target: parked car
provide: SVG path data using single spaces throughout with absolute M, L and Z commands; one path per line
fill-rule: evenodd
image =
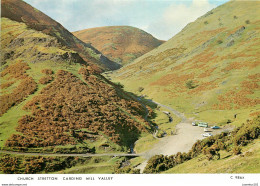
M 194 122 L 192 122 L 192 126 L 196 126 L 198 125 Z
M 214 136 L 210 133 L 205 133 L 201 135 L 203 135 L 203 137 L 207 137 Z
M 213 126 L 210 128 L 215 129 L 220 129 L 220 127 L 218 126 Z
M 204 132 L 210 132 L 212 130 L 209 128 L 204 128 Z

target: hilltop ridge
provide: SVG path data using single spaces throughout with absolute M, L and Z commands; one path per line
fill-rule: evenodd
M 101 27 L 86 29 L 74 32 L 72 33 L 78 38 L 87 43 L 90 43 L 100 51 L 107 57 L 112 60 L 120 64 L 125 65 L 131 62 L 135 59 L 139 57 L 162 44 L 164 41 L 159 40 L 155 38 L 150 34 L 140 29 L 134 27 L 128 26 L 104 26 L 106 27 Z
M 22 22 L 26 24 L 30 28 L 35 30 L 40 31 L 48 35 L 56 37 L 61 44 L 67 46 L 71 49 L 79 53 L 79 54 L 83 59 L 85 61 L 89 64 L 95 66 L 99 66 L 103 70 L 114 70 L 120 68 L 120 65 L 108 59 L 99 52 L 99 51 L 89 44 L 86 44 L 80 40 L 72 34 L 59 23 L 54 20 L 35 8 L 31 6 L 25 2 L 20 0 L 1 0 L 1 17 L 5 17 L 18 22 Z

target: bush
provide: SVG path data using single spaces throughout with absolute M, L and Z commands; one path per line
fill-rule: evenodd
M 36 91 L 37 87 L 37 85 L 35 81 L 30 77 L 25 77 L 21 82 L 13 91 L 13 92 L 9 94 L 5 94 L 0 96 L 0 116 L 2 115 L 13 106 L 14 106 L 22 102 L 24 99 L 25 98 Z
M 197 87 L 199 85 L 195 85 L 195 83 L 191 80 L 190 80 L 186 82 L 186 87 L 190 89 L 193 89 Z
M 204 24 L 207 25 L 208 23 L 208 21 L 204 21 Z
M 87 69 L 82 67 L 82 68 L 79 69 L 78 73 L 82 75 L 86 78 L 87 75 L 88 77 L 90 73 L 89 72 Z
M 217 42 L 218 44 L 222 44 L 224 42 L 222 40 L 218 40 Z
M 258 117 L 252 120 L 247 122 L 247 124 L 244 124 L 235 131 L 233 132 L 234 138 L 233 137 L 233 142 L 236 146 L 240 145 L 244 146 L 248 144 L 251 140 L 258 138 L 260 134 L 260 116 L 258 116 Z
M 237 146 L 234 146 L 232 150 L 234 152 L 232 153 L 236 155 L 241 154 L 241 147 Z
M 138 90 L 140 92 L 141 92 L 145 89 L 143 87 L 139 87 Z
M 19 159 L 15 157 L 11 157 L 10 155 L 5 155 L 1 158 L 0 159 L 0 166 L 3 172 L 7 174 L 12 174 L 16 173 L 14 174 L 20 173 L 18 169 L 19 169 Z
M 42 73 L 48 75 L 52 75 L 53 73 L 54 72 L 50 69 L 45 69 L 41 70 Z
M 116 166 L 115 167 L 114 173 L 117 174 L 140 174 L 140 169 L 136 169 L 129 167 L 131 166 L 126 166 L 122 168 L 120 168 L 120 164 L 119 164 Z
M 0 86 L 0 89 L 5 89 L 9 87 L 16 82 L 12 81 L 9 81 L 11 82 L 2 83 Z
M 40 77 L 39 83 L 42 84 L 46 84 L 50 83 L 53 79 L 53 77 L 48 75 L 46 76 L 45 76 L 41 78 Z
M 232 18 L 237 19 L 238 17 L 236 15 Z
M 250 24 L 250 20 L 246 20 L 245 22 L 246 24 Z
M 62 145 L 74 145 L 86 141 L 96 140 L 99 135 L 106 135 L 113 142 L 123 146 L 128 147 L 136 141 L 142 132 L 147 130 L 144 125 L 132 118 L 132 114 L 149 127 L 149 123 L 144 120 L 142 116 L 145 111 L 141 104 L 132 100 L 128 100 L 121 98 L 113 87 L 99 79 L 94 75 L 84 77 L 86 84 L 72 73 L 61 70 L 56 73 L 54 81 L 43 88 L 39 93 L 26 103 L 23 109 L 31 111 L 30 115 L 24 116 L 18 121 L 18 125 L 16 129 L 19 134 L 12 135 L 6 142 L 6 147 L 42 147 Z M 93 149 L 76 148 L 74 152 L 86 152 L 93 151 Z M 88 132 L 81 130 L 83 128 L 88 130 Z M 66 149 L 61 150 L 66 151 Z
M 210 147 L 204 147 L 203 150 L 203 154 L 204 154 L 206 155 L 208 160 L 211 160 L 215 157 L 217 157 L 217 159 L 220 159 L 219 149 L 220 151 L 220 149 L 217 144 L 215 144 Z
M 0 95 L 0 116 L 4 114 L 9 109 L 13 106 L 14 106 L 20 103 L 29 95 L 35 92 L 37 88 L 37 85 L 35 81 L 30 77 L 26 73 L 26 71 L 31 68 L 26 63 L 22 63 L 21 61 L 9 66 L 2 71 L 1 74 L 2 78 L 8 74 L 10 75 L 10 78 L 20 79 L 21 83 L 14 89 L 12 93 Z M 11 84 L 7 84 L 3 86 L 8 86 Z
M 122 89 L 124 88 L 124 85 L 119 82 L 117 83 L 114 84 Z

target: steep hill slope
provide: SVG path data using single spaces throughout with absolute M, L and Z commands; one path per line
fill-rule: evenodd
M 155 38 L 148 33 L 140 29 L 134 27 L 126 26 L 108 26 L 104 27 L 92 28 L 78 31 L 73 33 L 74 35 L 86 43 L 90 43 L 96 48 L 100 51 L 111 60 L 115 61 L 123 65 L 127 64 L 135 59 L 157 47 L 164 42 Z
M 260 18 L 258 11 L 260 8 L 260 2 L 256 1 L 231 1 L 216 8 L 189 24 L 178 34 L 157 48 L 137 59 L 132 63 L 115 72 L 112 76 L 113 81 L 120 81 L 130 91 L 140 94 L 147 95 L 158 102 L 170 105 L 188 116 L 213 123 L 217 123 L 221 125 L 229 123 L 238 124 L 253 116 L 260 114 L 260 101 L 259 97 L 260 89 L 259 83 L 260 77 L 260 60 Z
M 98 65 L 101 69 L 108 70 L 112 70 L 117 69 L 121 66 L 111 61 L 104 56 L 96 49 L 89 44 L 86 44 L 74 36 L 60 24 L 33 7 L 26 3 L 21 0 L 1 0 L 1 17 L 5 17 L 15 21 L 25 23 L 28 27 L 38 31 L 41 31 L 46 34 L 52 36 L 56 37 L 60 43 L 67 46 L 71 49 L 79 53 L 80 56 L 91 65 Z
M 135 101 L 125 92 L 119 86 L 112 83 L 99 74 L 99 70 L 85 62 L 76 51 L 72 50 L 71 45 L 67 43 L 66 38 L 63 43 L 57 35 L 63 35 L 58 32 L 53 35 L 48 35 L 42 31 L 36 30 L 24 23 L 15 21 L 7 18 L 1 18 L 1 54 L 2 58 L 0 75 L 1 79 L 0 114 L 1 118 L 0 127 L 0 146 L 2 149 L 23 151 L 46 152 L 84 153 L 88 152 L 95 153 L 123 151 L 126 152 L 141 135 L 150 131 L 150 124 L 143 119 L 148 114 L 147 109 L 139 103 Z M 47 16 L 43 15 L 43 20 L 39 17 L 39 22 L 43 22 Z M 16 12 L 22 12 L 17 5 Z M 12 14 L 7 16 L 13 17 Z

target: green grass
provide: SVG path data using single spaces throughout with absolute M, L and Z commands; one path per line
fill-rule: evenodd
M 158 125 L 159 129 L 159 133 L 161 130 L 161 132 L 165 131 L 168 135 L 171 135 L 172 131 L 174 134 L 176 131 L 176 129 L 175 128 L 178 123 L 181 122 L 181 119 L 177 117 L 177 116 L 172 113 L 170 113 L 171 118 L 172 116 L 173 121 L 171 122 L 169 122 L 169 118 L 165 113 L 164 115 L 163 111 L 171 112 L 167 109 L 162 107 L 160 110 L 155 110 L 156 116 L 157 116 L 154 120 L 154 122 Z
M 38 84 L 38 88 L 36 92 L 34 94 L 30 95 L 22 102 L 16 106 L 15 107 L 11 107 L 6 113 L 1 116 L 0 129 L 0 147 L 3 147 L 5 142 L 11 135 L 11 134 L 18 133 L 16 130 L 16 128 L 18 125 L 18 121 L 22 116 L 26 115 L 30 115 L 30 112 L 26 111 L 22 109 L 25 104 L 30 101 L 33 97 L 39 93 L 44 86 L 45 85 Z
M 137 153 L 141 153 L 146 151 L 152 148 L 159 140 L 155 138 L 154 138 L 152 134 L 145 134 L 141 136 L 135 143 L 134 151 Z
M 56 172 L 56 173 L 61 174 L 61 173 L 64 174 L 111 174 L 114 172 L 114 168 L 117 162 L 121 161 L 124 159 L 121 157 L 112 157 L 114 158 L 108 157 L 93 157 L 90 162 L 88 162 L 85 164 L 77 165 L 71 168 L 65 169 L 66 170 Z
M 259 140 L 254 140 L 254 142 L 245 147 L 242 148 L 242 150 L 243 156 L 237 155 L 232 155 L 232 152 L 220 151 L 221 156 L 220 160 L 216 160 L 208 161 L 205 156 L 206 155 L 201 155 L 197 157 L 182 164 L 176 166 L 162 173 L 218 173 L 259 173 L 260 171 L 260 150 L 259 152 L 260 144 L 260 140 L 258 139 Z
M 146 160 L 144 158 L 140 156 L 141 157 L 138 157 L 130 159 L 131 167 L 135 167 L 139 165 L 140 164 Z

